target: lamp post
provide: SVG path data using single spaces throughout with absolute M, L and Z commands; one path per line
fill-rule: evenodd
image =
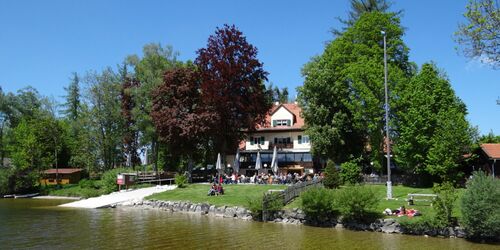
M 386 141 L 387 173 L 387 199 L 392 199 L 392 190 L 391 173 L 390 164 L 391 160 L 390 156 L 390 152 L 389 121 L 389 116 L 388 93 L 388 88 L 387 81 L 388 77 L 387 72 L 387 63 L 386 40 L 386 33 L 385 31 L 381 31 L 382 36 L 383 34 L 384 52 L 384 77 L 385 99 L 385 118 L 386 132 L 386 136 L 385 143 Z

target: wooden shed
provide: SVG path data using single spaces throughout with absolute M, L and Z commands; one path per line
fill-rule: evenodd
M 58 169 L 48 169 L 43 172 L 43 177 L 40 181 L 42 185 L 54 185 L 58 183 L 61 184 L 77 184 L 80 180 L 82 176 L 82 173 L 83 169 L 77 168 L 60 168 Z M 58 180 L 56 183 L 56 175 Z

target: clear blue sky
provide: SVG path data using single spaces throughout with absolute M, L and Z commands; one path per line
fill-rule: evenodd
M 143 45 L 154 41 L 172 45 L 180 54 L 181 61 L 196 58 L 195 51 L 205 46 L 208 36 L 212 34 L 216 27 L 227 23 L 236 25 L 259 50 L 259 58 L 268 72 L 270 82 L 281 87 L 287 86 L 295 97 L 295 88 L 302 84 L 301 68 L 312 56 L 322 53 L 326 41 L 333 39 L 329 29 L 342 27 L 335 17 L 345 17 L 349 7 L 348 0 L 327 1 L 168 1 L 42 1 L 2 0 L 0 4 L 0 86 L 7 92 L 14 92 L 28 85 L 35 87 L 42 94 L 62 101 L 63 87 L 68 84 L 71 72 L 82 74 L 90 70 L 100 70 L 107 66 L 113 66 L 121 62 L 129 54 L 140 54 Z M 410 59 L 420 65 L 432 60 L 447 73 L 457 94 L 466 104 L 469 110 L 468 118 L 473 125 L 479 126 L 481 133 L 488 133 L 491 129 L 496 134 L 500 134 L 500 105 L 496 105 L 496 100 L 500 95 L 500 71 L 495 71 L 480 63 L 468 60 L 456 53 L 453 35 L 465 9 L 467 0 L 415 0 L 395 2 L 393 9 L 403 9 L 402 24 L 407 30 L 404 40 L 411 50 Z

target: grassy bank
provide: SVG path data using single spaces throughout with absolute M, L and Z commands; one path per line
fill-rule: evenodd
M 159 200 L 180 201 L 188 201 L 196 203 L 207 203 L 218 206 L 228 205 L 229 206 L 238 206 L 247 207 L 247 200 L 259 197 L 268 190 L 273 189 L 283 190 L 287 187 L 284 185 L 224 185 L 225 194 L 220 196 L 207 196 L 208 191 L 210 188 L 210 184 L 192 184 L 185 188 L 181 188 L 152 195 L 145 199 Z
M 248 199 L 256 198 L 268 190 L 273 189 L 285 189 L 286 185 L 224 185 L 225 193 L 223 196 L 206 196 L 210 186 L 209 184 L 192 184 L 185 188 L 179 188 L 171 191 L 155 194 L 145 198 L 155 200 L 184 201 L 188 201 L 196 203 L 207 203 L 218 206 L 228 205 L 229 206 L 247 206 Z M 408 208 L 417 209 L 424 215 L 430 215 L 434 212 L 429 201 L 415 201 L 415 205 L 409 207 L 406 200 L 409 193 L 419 193 L 432 194 L 432 188 L 416 188 L 401 186 L 393 186 L 393 200 L 386 200 L 386 189 L 385 185 L 366 185 L 373 189 L 380 202 L 379 203 L 377 209 L 381 213 L 387 208 L 396 209 L 403 205 Z M 299 197 L 292 202 L 287 204 L 285 208 L 300 208 L 301 204 L 301 198 Z M 456 217 L 461 216 L 457 199 L 453 212 Z M 457 190 L 459 197 L 463 192 L 462 188 Z

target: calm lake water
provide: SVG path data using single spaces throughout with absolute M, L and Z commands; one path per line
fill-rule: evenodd
M 232 219 L 207 217 L 195 214 L 185 214 L 143 209 L 72 209 L 55 207 L 66 201 L 54 200 L 20 199 L 0 199 L 0 249 L 26 248 L 43 249 L 178 249 L 442 249 L 500 249 L 499 245 L 476 244 L 460 239 L 425 238 L 420 236 L 392 235 L 379 233 L 359 232 L 326 228 L 318 228 L 300 225 L 288 225 L 269 223 L 250 222 Z

